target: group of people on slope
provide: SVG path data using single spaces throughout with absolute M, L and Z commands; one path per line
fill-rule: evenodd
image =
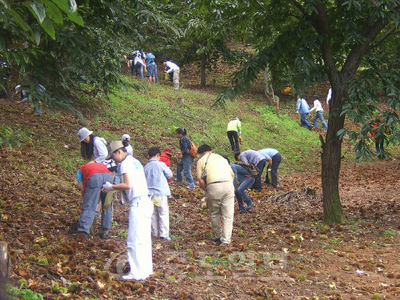
M 298 93 L 296 96 L 297 100 L 296 107 L 297 119 L 300 114 L 301 126 L 311 130 L 314 128 L 319 128 L 317 120 L 319 119 L 321 123 L 324 130 L 326 131 L 328 126 L 327 125 L 324 118 L 323 113 L 323 108 L 318 96 L 319 95 L 313 95 L 314 101 L 314 107 L 310 109 L 310 108 L 306 100 L 307 99 L 302 98 Z M 310 123 L 307 119 L 309 114 L 315 110 L 315 115 L 313 119 L 313 124 Z
M 112 209 L 112 202 L 105 208 L 105 203 L 109 192 L 116 190 L 121 191 L 121 202 L 130 204 L 127 244 L 130 273 L 122 277 L 126 280 L 143 280 L 153 273 L 152 261 L 151 234 L 170 241 L 169 232 L 169 211 L 167 199 L 170 195 L 168 180 L 172 180 L 172 172 L 169 167 L 172 150 L 166 147 L 162 153 L 158 147 L 153 147 L 148 150 L 149 160 L 145 167 L 132 155 L 132 150 L 129 134 L 123 134 L 121 140 L 111 142 L 107 148 L 107 143 L 103 138 L 93 135 L 93 132 L 84 127 L 77 132 L 81 143 L 81 149 L 82 157 L 88 160 L 93 158 L 94 160 L 80 167 L 76 176 L 77 180 L 82 192 L 82 211 L 77 224 L 77 233 L 86 238 L 89 233 L 95 217 L 96 208 L 100 197 L 102 205 L 101 231 L 100 236 L 103 240 L 108 238 L 108 231 L 111 227 Z
M 155 55 L 150 52 L 143 52 L 139 50 L 136 50 L 132 52 L 133 57 L 129 58 L 127 62 L 128 67 L 130 67 L 132 76 L 136 76 L 140 75 L 140 79 L 144 79 L 144 70 L 148 71 L 146 76 L 150 82 L 154 83 L 158 83 L 158 77 L 157 66 L 155 60 Z M 165 69 L 164 72 L 170 76 L 171 80 L 174 84 L 174 89 L 179 89 L 179 77 L 180 69 L 178 65 L 173 62 L 168 60 L 165 60 L 162 62 Z

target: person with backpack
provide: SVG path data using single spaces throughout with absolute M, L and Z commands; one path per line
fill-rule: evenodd
M 205 199 L 211 220 L 213 235 L 212 241 L 219 244 L 222 243 L 226 246 L 230 245 L 233 227 L 234 205 L 234 189 L 233 184 L 234 174 L 227 160 L 220 155 L 213 153 L 211 147 L 204 144 L 199 147 L 197 155 L 199 159 L 197 163 L 197 176 L 199 179 L 199 187 L 205 191 Z
M 107 142 L 104 138 L 93 135 L 93 131 L 88 130 L 85 126 L 79 129 L 78 134 L 81 144 L 81 155 L 83 159 L 90 160 L 94 157 L 94 161 L 104 163 L 108 154 L 107 146 Z
M 179 128 L 175 130 L 177 138 L 179 138 L 179 143 L 181 152 L 180 154 L 181 158 L 179 162 L 178 161 L 177 172 L 176 182 L 182 182 L 183 178 L 182 173 L 184 173 L 188 186 L 187 184 L 186 189 L 191 189 L 195 188 L 193 178 L 191 172 L 191 166 L 195 157 L 190 154 L 191 146 L 191 142 L 187 136 L 186 128 Z
M 160 157 L 161 153 L 159 148 L 153 147 L 148 150 L 149 161 L 144 168 L 144 170 L 151 200 L 153 201 L 154 207 L 152 218 L 152 234 L 165 240 L 172 240 L 169 236 L 169 215 L 168 198 L 171 194 L 167 179 L 172 178 L 172 172 L 166 164 L 160 161 Z
M 259 170 L 258 174 L 255 178 L 255 181 L 251 188 L 259 192 L 261 191 L 261 176 L 265 166 L 267 159 L 258 152 L 259 151 L 249 149 L 244 151 L 240 153 L 235 153 L 234 157 L 235 157 L 236 161 L 242 161 L 243 163 L 255 165 L 258 169 Z
M 227 135 L 231 145 L 232 151 L 236 152 L 240 152 L 239 146 L 239 142 L 238 140 L 241 134 L 241 122 L 238 117 L 236 117 L 228 123 L 227 128 Z
M 137 76 L 139 69 L 140 78 L 143 79 L 144 77 L 143 70 L 145 66 L 145 64 L 143 60 L 145 54 L 138 50 L 136 50 L 132 53 L 134 54 L 133 64 L 132 62 L 131 68 L 132 76 Z
M 308 130 L 312 130 L 313 126 L 307 119 L 308 116 L 310 112 L 310 109 L 308 104 L 306 100 L 305 99 L 300 97 L 298 93 L 297 96 L 297 100 L 296 107 L 297 119 L 299 114 L 300 116 L 301 122 L 301 126 L 310 129 Z
M 265 157 L 268 161 L 268 168 L 266 174 L 265 183 L 269 185 L 270 181 L 268 175 L 270 169 L 271 175 L 272 186 L 275 190 L 277 188 L 278 180 L 278 168 L 280 164 L 282 159 L 281 155 L 278 150 L 277 150 L 273 148 L 266 148 L 258 151 L 259 153 Z
M 172 72 L 173 72 L 173 77 L 174 89 L 179 89 L 179 77 L 180 69 L 178 65 L 171 61 L 168 61 L 164 60 L 163 63 L 163 65 L 168 69 L 164 72 L 168 74 Z

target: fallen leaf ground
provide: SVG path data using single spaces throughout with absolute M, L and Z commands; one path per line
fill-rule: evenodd
M 83 298 L 116 299 L 400 299 L 399 231 L 400 227 L 400 157 L 360 164 L 347 164 L 342 167 L 340 187 L 341 197 L 347 220 L 345 224 L 327 226 L 322 223 L 322 207 L 319 171 L 285 174 L 280 176 L 280 188 L 277 195 L 273 195 L 271 189 L 264 185 L 262 192 L 250 192 L 256 206 L 252 211 L 235 215 L 232 245 L 228 247 L 218 246 L 211 242 L 211 228 L 207 211 L 200 208 L 200 200 L 203 196 L 200 190 L 189 191 L 177 183 L 171 184 L 172 196 L 170 200 L 170 228 L 172 240 L 168 242 L 153 238 L 154 275 L 146 281 L 138 283 L 119 281 L 119 274 L 126 271 L 125 257 L 128 208 L 114 203 L 114 221 L 110 239 L 104 242 L 97 235 L 85 240 L 72 236 L 80 210 L 80 196 L 74 182 L 74 174 L 70 174 L 48 159 L 49 151 L 57 151 L 50 146 L 55 139 L 65 141 L 65 147 L 76 151 L 76 120 L 66 115 L 53 118 L 46 114 L 40 115 L 32 113 L 28 107 L 1 99 L 0 123 L 17 128 L 24 126 L 31 128 L 31 141 L 11 150 L 2 148 L 0 154 L 2 165 L 0 173 L 0 240 L 7 241 L 12 260 L 11 285 L 16 286 L 25 280 L 28 288 L 43 295 L 45 299 Z M 306 193 L 305 188 L 314 189 L 315 194 Z

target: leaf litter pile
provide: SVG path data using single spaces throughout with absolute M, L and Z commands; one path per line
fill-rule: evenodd
M 128 271 L 126 260 L 126 236 L 128 224 L 128 208 L 115 201 L 112 227 L 109 240 L 99 239 L 99 219 L 96 225 L 97 233 L 87 239 L 74 238 L 73 234 L 80 212 L 81 200 L 74 174 L 67 173 L 57 162 L 49 159 L 49 153 L 56 153 L 62 162 L 64 155 L 79 156 L 79 145 L 76 135 L 78 124 L 71 116 L 54 116 L 33 114 L 29 108 L 4 101 L 0 114 L 0 124 L 8 124 L 18 135 L 21 128 L 30 133 L 21 147 L 0 148 L 2 167 L 0 173 L 0 239 L 7 242 L 12 261 L 9 283 L 14 286 L 22 286 L 40 294 L 46 299 L 226 299 L 400 299 L 399 231 L 400 227 L 400 159 L 396 157 L 383 161 L 342 166 L 340 185 L 342 202 L 347 219 L 347 223 L 328 226 L 322 223 L 322 205 L 319 173 L 302 172 L 279 175 L 279 191 L 274 195 L 269 187 L 264 186 L 262 192 L 249 191 L 254 203 L 254 209 L 245 213 L 235 213 L 232 244 L 227 248 L 211 243 L 211 228 L 207 209 L 200 208 L 202 193 L 198 188 L 193 191 L 186 190 L 183 185 L 174 182 L 171 187 L 170 210 L 170 242 L 153 237 L 153 253 L 154 275 L 144 282 L 120 281 L 120 275 Z M 56 142 L 63 145 L 63 151 L 53 147 Z M 176 140 L 171 136 L 165 143 L 174 144 Z M 144 154 L 138 158 L 144 163 Z

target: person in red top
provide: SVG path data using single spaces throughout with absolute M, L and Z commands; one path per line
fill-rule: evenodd
M 376 118 L 371 124 L 372 128 L 370 136 L 372 138 L 376 141 L 375 142 L 376 153 L 380 159 L 385 159 L 384 144 L 385 137 L 381 130 L 378 130 L 378 128 L 381 124 L 380 118 Z M 389 133 L 389 131 L 387 128 L 386 133 Z
M 82 211 L 77 226 L 77 233 L 90 234 L 90 228 L 94 220 L 96 208 L 100 197 L 102 202 L 103 208 L 101 222 L 102 233 L 99 235 L 103 240 L 108 238 L 107 232 L 111 228 L 112 210 L 112 205 L 106 210 L 104 210 L 104 205 L 106 197 L 106 193 L 102 192 L 103 183 L 107 181 L 112 182 L 113 178 L 112 173 L 107 168 L 105 164 L 101 163 L 92 162 L 81 166 L 77 172 L 76 177 L 82 193 L 83 202 L 82 205 Z
M 172 151 L 171 148 L 164 148 L 160 155 L 160 160 L 158 161 L 164 162 L 169 168 L 171 159 L 172 155 Z M 167 181 L 169 184 L 173 182 L 173 179 L 171 178 L 167 178 Z

